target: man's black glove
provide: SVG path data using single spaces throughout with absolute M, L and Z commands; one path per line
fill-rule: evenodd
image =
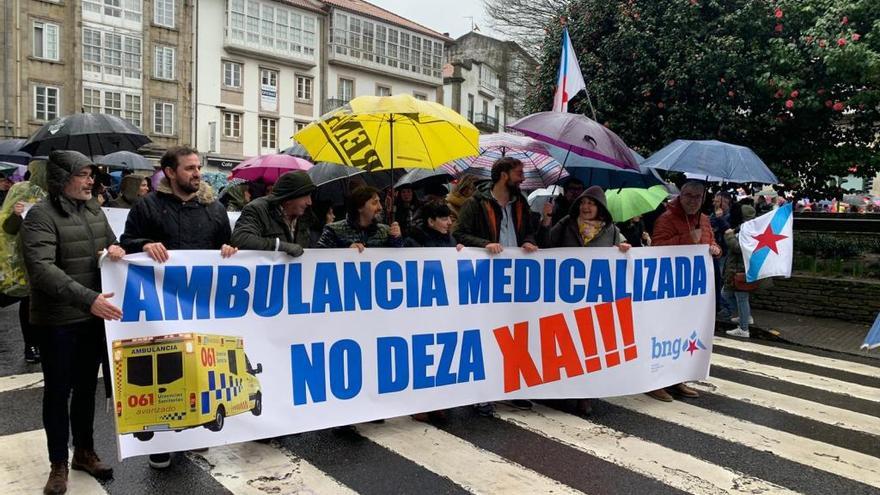
M 279 247 L 279 251 L 284 252 L 293 257 L 297 257 L 302 255 L 304 251 L 302 247 L 298 244 L 285 242 L 280 242 Z

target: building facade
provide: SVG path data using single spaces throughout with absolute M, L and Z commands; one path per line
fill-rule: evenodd
M 77 112 L 91 112 L 112 114 L 128 120 L 154 141 L 145 151 L 156 154 L 172 145 L 188 142 L 191 134 L 192 53 L 189 48 L 192 32 L 192 8 L 190 3 L 179 0 L 42 0 L 36 1 L 6 0 L 2 9 L 4 90 L 0 110 L 3 120 L 0 137 L 27 137 L 53 118 Z
M 443 104 L 455 110 L 464 116 L 483 132 L 488 133 L 503 131 L 506 125 L 525 115 L 524 106 L 526 96 L 530 86 L 530 76 L 536 73 L 538 63 L 514 42 L 498 40 L 473 31 L 460 37 L 450 44 L 443 75 Z

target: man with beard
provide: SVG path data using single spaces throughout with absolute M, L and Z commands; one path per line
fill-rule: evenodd
M 170 259 L 170 250 L 208 250 L 219 249 L 223 257 L 232 256 L 238 250 L 230 245 L 231 229 L 225 208 L 215 197 L 210 185 L 201 181 L 199 156 L 196 150 L 186 145 L 169 148 L 159 161 L 165 177 L 161 181 L 157 190 L 135 203 L 128 215 L 124 232 L 121 237 L 121 244 L 127 253 L 145 252 L 157 263 L 164 263 Z M 170 453 L 150 455 L 150 466 L 159 469 L 167 468 L 170 464 Z
M 471 198 L 462 206 L 453 235 L 457 241 L 465 246 L 485 248 L 489 254 L 499 254 L 507 247 L 521 247 L 526 253 L 537 252 L 539 243 L 537 239 L 539 234 L 546 240 L 547 230 L 550 226 L 551 218 L 545 214 L 537 231 L 530 217 L 530 209 L 526 198 L 518 188 L 524 180 L 523 163 L 514 158 L 506 157 L 498 160 L 493 164 L 491 172 L 491 183 L 481 184 Z M 488 402 L 474 405 L 480 415 L 491 416 L 494 412 L 494 406 Z M 532 405 L 529 400 L 512 400 L 511 404 L 520 409 L 530 409 Z

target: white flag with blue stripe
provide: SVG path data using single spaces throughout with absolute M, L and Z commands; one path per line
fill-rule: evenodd
M 753 282 L 760 279 L 776 276 L 790 277 L 793 257 L 793 223 L 792 204 L 788 203 L 782 207 L 742 224 L 738 238 L 745 264 L 746 278 L 747 282 Z

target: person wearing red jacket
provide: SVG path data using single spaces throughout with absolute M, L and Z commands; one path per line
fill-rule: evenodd
M 705 244 L 709 246 L 710 256 L 717 257 L 721 256 L 721 249 L 715 240 L 714 234 L 708 217 L 700 211 L 706 191 L 705 186 L 702 182 L 691 181 L 684 184 L 681 188 L 679 197 L 670 201 L 666 212 L 659 217 L 655 224 L 652 238 L 654 246 L 690 245 Z M 700 395 L 696 390 L 682 383 L 668 388 L 685 398 L 696 398 Z M 664 402 L 669 402 L 675 400 L 665 388 L 646 393 L 651 397 Z

